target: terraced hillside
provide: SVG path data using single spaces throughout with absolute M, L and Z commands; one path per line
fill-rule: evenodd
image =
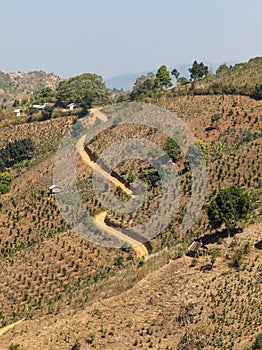
M 23 318 L 27 320 L 0 337 L 0 348 L 7 349 L 11 342 L 20 344 L 22 349 L 72 349 L 79 339 L 83 348 L 112 349 L 191 349 L 195 347 L 203 349 L 244 349 L 252 344 L 261 330 L 261 307 L 258 302 L 261 298 L 261 206 L 261 146 L 262 102 L 243 96 L 213 96 L 175 97 L 170 93 L 151 101 L 173 112 L 185 121 L 195 135 L 209 146 L 207 203 L 221 189 L 233 183 L 254 194 L 255 211 L 241 232 L 235 232 L 229 241 L 224 230 L 217 232 L 210 230 L 204 209 L 187 235 L 178 234 L 178 230 L 191 194 L 192 181 L 189 172 L 181 173 L 182 196 L 179 210 L 167 229 L 150 242 L 152 246 L 152 256 L 147 259 L 137 259 L 133 250 L 126 247 L 122 249 L 107 249 L 87 242 L 69 228 L 59 211 L 54 197 L 49 194 L 48 188 L 52 183 L 52 173 L 55 151 L 62 137 L 73 122 L 71 118 L 62 118 L 44 122 L 19 125 L 1 129 L 2 147 L 8 141 L 30 135 L 37 146 L 36 154 L 29 167 L 18 173 L 14 171 L 15 178 L 10 193 L 1 196 L 0 306 L 0 321 L 3 326 Z M 116 171 L 128 181 L 136 177 L 148 181 L 148 192 L 150 200 L 139 210 L 130 214 L 121 215 L 108 211 L 107 219 L 111 224 L 126 227 L 140 221 L 154 213 L 161 194 L 150 175 L 150 166 L 146 162 L 128 161 L 116 167 Z M 88 146 L 98 154 L 111 142 L 128 136 L 147 137 L 161 146 L 165 144 L 165 136 L 142 127 L 130 129 L 126 126 L 120 126 L 105 132 Z M 78 187 L 88 210 L 92 216 L 105 210 L 92 189 L 92 176 L 90 167 L 80 160 L 77 169 Z M 202 237 L 204 243 L 219 253 L 209 272 L 202 272 L 210 263 L 211 255 L 202 257 L 197 261 L 185 256 L 188 245 L 194 237 Z M 240 267 L 234 267 L 234 260 L 240 249 L 243 254 Z M 121 199 L 127 200 L 118 188 L 112 184 L 112 191 Z M 177 163 L 178 168 L 184 163 L 182 158 Z

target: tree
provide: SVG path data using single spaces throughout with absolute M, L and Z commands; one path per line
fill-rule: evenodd
M 165 65 L 162 65 L 158 70 L 156 74 L 155 82 L 154 87 L 157 89 L 161 89 L 166 88 L 166 89 L 172 86 L 173 85 L 170 73 Z
M 179 77 L 177 80 L 178 87 L 179 86 L 183 86 L 187 84 L 188 84 L 188 79 L 185 77 Z
M 262 99 L 262 84 L 257 84 L 255 88 L 255 92 L 254 97 L 257 99 Z
M 204 62 L 199 63 L 195 60 L 191 68 L 188 69 L 190 73 L 190 76 L 191 80 L 195 81 L 200 79 L 208 75 L 208 66 L 206 66 L 202 63 Z
M 261 333 L 257 335 L 255 342 L 252 347 L 252 350 L 258 350 L 262 349 L 262 333 Z
M 57 91 L 57 101 L 56 103 L 58 106 L 65 107 L 72 102 L 81 104 L 82 108 L 83 107 L 89 108 L 96 105 L 102 105 L 108 103 L 110 95 L 108 90 L 103 82 L 102 77 L 95 74 L 87 73 L 80 75 L 60 82 Z
M 163 149 L 169 156 L 172 160 L 174 162 L 176 162 L 178 159 L 181 153 L 180 149 L 178 145 L 174 139 L 168 136 L 163 147 Z
M 230 229 L 236 227 L 239 222 L 246 219 L 252 211 L 253 208 L 251 195 L 247 192 L 234 185 L 221 190 L 220 191 L 207 207 L 207 213 L 210 225 L 215 229 L 220 228 L 224 223 L 226 226 L 230 235 Z
M 171 71 L 171 75 L 173 75 L 176 79 L 177 81 L 178 79 L 180 74 L 176 68 L 175 68 Z
M 133 89 L 131 93 L 131 99 L 134 100 L 138 99 L 139 98 L 144 97 L 147 93 L 153 89 L 155 83 L 155 79 L 156 77 L 154 73 L 150 72 L 146 75 L 143 75 L 137 78 Z

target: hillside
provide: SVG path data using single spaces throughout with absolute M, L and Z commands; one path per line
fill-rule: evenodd
M 150 241 L 149 256 L 141 257 L 134 249 L 123 244 L 120 248 L 106 248 L 87 241 L 70 227 L 59 210 L 56 198 L 47 188 L 53 184 L 53 171 L 56 152 L 65 134 L 77 122 L 74 117 L 66 116 L 39 122 L 7 124 L 0 129 L 1 149 L 11 141 L 31 138 L 35 146 L 34 157 L 25 164 L 20 163 L 9 169 L 13 177 L 10 192 L 0 196 L 0 349 L 7 350 L 11 343 L 20 344 L 19 350 L 48 349 L 114 349 L 205 350 L 222 349 L 245 350 L 250 348 L 258 334 L 262 333 L 261 312 L 262 255 L 261 190 L 261 154 L 262 100 L 240 95 L 230 95 L 177 96 L 173 90 L 154 95 L 145 101 L 171 111 L 185 122 L 198 140 L 202 140 L 208 147 L 207 169 L 208 173 L 207 204 L 222 189 L 233 184 L 246 190 L 252 197 L 254 208 L 251 216 L 229 235 L 224 226 L 214 230 L 210 227 L 205 207 L 190 230 L 182 234 L 179 228 L 192 194 L 192 173 L 185 168 L 185 157 L 182 153 L 174 164 L 178 168 L 181 187 L 181 198 L 176 214 L 165 230 Z M 155 129 L 140 125 L 129 124 L 110 127 L 92 139 L 81 151 L 76 171 L 78 192 L 89 214 L 94 217 L 102 216 L 107 225 L 124 233 L 128 227 L 143 222 L 154 214 L 161 200 L 162 185 L 148 160 L 125 160 L 114 169 L 116 177 L 128 185 L 135 177 L 147 183 L 147 199 L 138 209 L 130 213 L 119 213 L 106 209 L 93 189 L 91 161 L 83 152 L 95 159 L 112 143 L 130 138 L 146 139 L 162 148 L 166 146 L 166 135 Z M 230 82 L 227 74 L 235 77 L 234 84 L 240 87 L 247 86 L 249 90 L 261 81 L 260 72 L 256 71 L 261 63 L 261 59 L 255 59 L 246 64 L 224 69 L 230 70 L 221 80 L 225 87 Z M 186 255 L 189 244 L 195 239 L 201 239 L 210 251 L 197 260 Z M 105 123 L 110 117 L 110 107 L 98 112 L 93 108 L 86 122 L 88 127 Z M 110 187 L 115 196 L 124 202 L 129 198 L 130 192 L 125 193 L 126 186 L 112 180 Z M 14 76 L 0 74 L 2 85 L 12 90 Z M 36 88 L 42 78 L 32 84 L 28 77 L 15 77 L 23 85 L 29 79 L 30 88 Z M 215 83 L 216 75 L 196 84 L 195 88 Z M 9 329 L 3 328 L 22 319 L 22 322 Z
M 37 71 L 26 73 L 4 73 L 0 71 L 0 104 L 9 105 L 13 103 L 15 99 L 21 101 L 24 99 L 29 99 L 33 94 L 39 90 L 44 87 L 49 87 L 55 90 L 60 80 L 60 78 L 52 73 L 51 74 L 41 71 Z
M 247 62 L 228 66 L 224 64 L 219 67 L 214 75 L 210 75 L 204 79 L 195 82 L 191 88 L 192 92 L 195 94 L 238 94 L 257 97 L 262 97 L 257 95 L 256 86 L 262 85 L 262 57 L 258 57 L 251 59 Z M 182 92 L 185 88 L 181 88 Z

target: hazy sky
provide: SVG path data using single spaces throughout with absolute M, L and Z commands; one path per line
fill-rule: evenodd
M 222 63 L 226 61 L 242 61 L 262 54 L 262 0 L 256 0 L 141 0 L 73 0 L 46 0 L 42 1 L 24 0 L 1 0 L 0 9 L 0 31 L 1 35 L 0 58 L 0 70 L 7 72 L 37 70 L 41 69 L 65 77 L 87 72 L 98 73 L 107 78 L 125 72 L 138 72 L 159 67 L 162 63 L 171 66 L 181 63 L 191 63 L 194 59 Z

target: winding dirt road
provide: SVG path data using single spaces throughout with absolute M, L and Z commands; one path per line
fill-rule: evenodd
M 148 251 L 144 244 L 124 234 L 120 231 L 112 227 L 108 226 L 105 222 L 107 212 L 105 211 L 100 213 L 95 216 L 94 221 L 98 228 L 103 231 L 107 233 L 116 237 L 124 242 L 127 242 L 134 249 L 136 253 L 139 258 L 146 257 L 148 256 Z M 83 161 L 91 168 L 95 171 L 102 175 L 104 178 L 109 179 L 110 182 L 119 187 L 128 195 L 132 195 L 132 191 L 128 188 L 121 182 L 119 180 L 112 176 L 91 160 L 84 148 L 85 136 L 83 136 L 77 143 L 76 147 Z M 104 113 L 97 109 L 93 108 L 90 112 L 90 116 L 95 119 L 97 118 L 103 121 L 107 121 L 107 117 Z
M 134 239 L 111 227 L 107 225 L 106 225 L 105 221 L 106 215 L 106 211 L 105 211 L 98 214 L 94 217 L 94 221 L 96 225 L 99 229 L 104 231 L 109 234 L 112 235 L 121 240 L 128 243 L 134 249 L 136 253 L 139 258 L 146 257 L 148 256 L 148 252 L 146 247 L 142 244 Z

